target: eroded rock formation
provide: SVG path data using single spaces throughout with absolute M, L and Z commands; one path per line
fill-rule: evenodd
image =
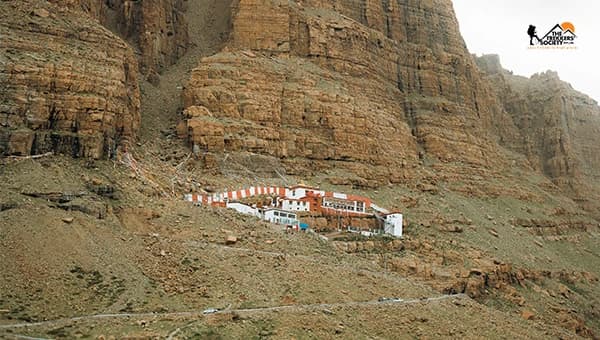
M 54 151 L 78 157 L 105 158 L 113 155 L 117 147 L 125 142 L 134 140 L 140 124 L 140 103 L 137 79 L 137 62 L 131 50 L 123 41 L 79 11 L 41 1 L 3 1 L 0 5 L 0 84 L 0 155 L 26 155 Z
M 50 2 L 55 4 L 73 9 L 78 9 L 86 13 L 91 17 L 103 23 L 107 22 L 107 5 L 110 1 L 84 0 L 47 0 Z
M 460 35 L 450 2 L 443 0 L 430 2 L 406 1 L 391 2 L 384 8 L 379 1 L 271 1 L 241 0 L 234 4 L 233 30 L 227 52 L 203 59 L 198 68 L 194 70 L 184 95 L 184 107 L 204 107 L 211 115 L 211 124 L 219 124 L 223 140 L 210 139 L 217 145 L 207 144 L 206 132 L 198 133 L 198 129 L 207 129 L 194 118 L 186 118 L 179 131 L 203 151 L 250 151 L 282 158 L 289 169 L 322 167 L 333 162 L 352 171 L 358 176 L 381 181 L 402 179 L 406 168 L 416 165 L 423 152 L 444 161 L 456 161 L 487 167 L 501 162 L 492 132 L 507 127 L 495 123 L 505 115 L 487 82 L 483 80 Z
M 164 68 L 176 63 L 179 58 L 185 54 L 189 46 L 188 25 L 183 14 L 186 10 L 188 0 L 147 0 L 143 1 L 131 0 L 109 0 L 105 1 L 93 0 L 49 0 L 61 6 L 83 11 L 106 27 L 123 37 L 139 50 L 139 70 L 153 82 L 158 81 L 159 74 Z
M 123 0 L 110 0 L 108 4 L 109 10 L 106 24 L 113 29 L 115 29 L 129 41 L 140 50 L 140 71 L 152 81 L 156 81 L 159 73 L 165 68 L 173 64 L 186 53 L 189 44 L 188 25 L 183 14 L 186 8 L 186 0 L 147 0 L 143 1 Z
M 504 110 L 508 113 L 518 132 L 515 139 L 505 141 L 508 146 L 525 155 L 533 167 L 548 176 L 561 187 L 578 190 L 582 194 L 589 195 L 589 185 L 597 183 L 600 176 L 600 145 L 597 140 L 600 130 L 600 108 L 594 100 L 572 88 L 570 84 L 560 80 L 556 72 L 549 71 L 534 75 L 529 78 L 514 75 L 503 69 L 497 55 L 485 55 L 476 59 L 478 64 L 492 84 Z

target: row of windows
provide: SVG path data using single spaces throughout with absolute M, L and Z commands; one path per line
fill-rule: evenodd
M 298 223 L 299 222 L 295 219 L 291 218 L 275 218 L 271 221 L 274 222 L 282 224 L 293 225 Z
M 295 219 L 296 217 L 296 215 L 294 214 L 287 214 L 289 213 L 275 211 L 274 214 L 274 216 L 286 217 Z
M 336 200 L 326 199 L 328 200 L 323 200 L 323 206 L 326 207 L 351 211 L 355 211 L 364 212 L 364 202 L 360 201 L 346 201 Z

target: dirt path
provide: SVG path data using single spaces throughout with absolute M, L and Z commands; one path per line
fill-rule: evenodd
M 13 339 L 26 340 L 52 340 L 48 338 L 46 338 L 32 337 L 24 335 L 18 334 L 11 334 L 11 336 Z
M 448 299 L 470 299 L 467 295 L 461 294 L 449 295 L 447 294 L 429 298 L 404 300 L 400 299 L 388 301 L 362 301 L 338 303 L 311 304 L 299 305 L 289 305 L 266 307 L 239 309 L 226 309 L 217 311 L 211 314 L 237 313 L 243 315 L 251 315 L 265 313 L 284 311 L 298 312 L 326 310 L 331 309 L 347 307 L 368 307 L 392 305 L 405 305 L 421 303 L 429 303 L 436 302 Z M 50 326 L 53 327 L 62 326 L 81 321 L 88 321 L 106 319 L 152 318 L 156 318 L 161 319 L 177 317 L 182 318 L 194 318 L 207 316 L 200 310 L 195 311 L 156 313 L 124 313 L 102 314 L 91 315 L 29 323 L 23 323 L 0 325 L 0 329 L 11 329 Z

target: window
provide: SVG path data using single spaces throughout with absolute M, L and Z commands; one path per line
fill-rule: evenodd
M 274 214 L 274 216 L 279 216 L 279 212 L 275 211 Z

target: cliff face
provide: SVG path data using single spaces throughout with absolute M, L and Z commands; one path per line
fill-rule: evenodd
M 176 63 L 179 58 L 185 54 L 189 46 L 188 24 L 184 16 L 187 5 L 187 0 L 147 0 L 143 1 L 131 0 L 109 0 L 105 1 L 91 0 L 50 0 L 50 1 L 66 8 L 81 10 L 114 32 L 123 37 L 139 50 L 139 66 L 140 72 L 148 77 L 150 81 L 158 81 L 158 75 L 164 68 Z
M 594 100 L 572 88 L 570 84 L 560 80 L 556 73 L 549 71 L 527 78 L 513 75 L 502 68 L 497 55 L 485 55 L 476 59 L 490 82 L 494 84 L 496 94 L 518 131 L 517 139 L 507 142 L 511 148 L 525 155 L 534 168 L 542 172 L 562 187 L 575 189 L 582 194 L 589 190 L 589 184 L 597 183 L 600 178 L 600 145 L 597 141 L 600 130 L 600 108 Z
M 86 13 L 93 18 L 103 23 L 107 22 L 107 4 L 111 1 L 84 0 L 49 0 L 49 2 L 56 4 L 60 6 L 67 7 L 73 9 L 77 9 L 82 11 Z
M 513 76 L 503 70 L 497 58 L 487 56 L 474 60 L 465 47 L 449 0 L 422 1 L 322 0 L 238 0 L 222 15 L 231 17 L 230 41 L 222 52 L 203 59 L 192 73 L 183 93 L 184 118 L 177 130 L 196 151 L 214 155 L 245 150 L 281 159 L 290 174 L 338 167 L 373 183 L 400 182 L 420 171 L 423 160 L 430 157 L 479 169 L 492 169 L 506 163 L 501 145 L 525 155 L 532 167 L 542 172 L 564 187 L 581 189 L 598 179 L 598 147 L 592 142 L 598 130 L 598 105 L 549 72 L 529 79 Z M 183 0 L 129 1 L 52 0 L 53 5 L 32 0 L 27 2 L 4 1 L 3 34 L 2 80 L 7 90 L 2 92 L 2 154 L 30 154 L 52 149 L 80 156 L 100 157 L 111 154 L 120 141 L 134 139 L 139 126 L 139 91 L 137 87 L 135 57 L 126 44 L 99 25 L 107 26 L 139 48 L 138 61 L 141 73 L 156 81 L 161 70 L 179 59 L 189 46 L 188 25 L 183 15 L 188 4 Z M 36 47 L 40 40 L 45 48 Z
M 233 30 L 227 51 L 205 59 L 193 72 L 183 97 L 186 116 L 178 131 L 200 150 L 215 152 L 247 150 L 283 158 L 293 169 L 296 160 L 302 162 L 302 167 L 322 166 L 331 160 L 361 176 L 381 180 L 402 177 L 403 170 L 417 163 L 419 156 L 430 155 L 444 161 L 458 161 L 485 167 L 504 161 L 494 156 L 498 151 L 491 131 L 513 128 L 495 124 L 505 115 L 487 82 L 482 79 L 460 35 L 450 1 L 392 1 L 383 6 L 381 1 L 273 1 L 241 0 L 233 4 Z M 190 113 L 200 110 L 206 114 L 199 116 Z M 359 165 L 345 161 L 358 161 Z
M 110 0 L 108 4 L 107 18 L 103 20 L 108 26 L 116 30 L 140 50 L 140 71 L 153 82 L 164 68 L 173 64 L 186 53 L 189 41 L 188 32 L 188 25 L 183 14 L 186 8 L 186 0 L 146 0 L 142 1 L 126 0 Z
M 25 155 L 53 151 L 80 157 L 102 158 L 111 156 L 119 144 L 135 139 L 140 122 L 140 103 L 137 79 L 137 62 L 130 48 L 120 39 L 79 12 L 45 2 L 46 1 L 3 1 L 0 5 L 0 83 L 3 87 L 0 93 L 0 155 Z

